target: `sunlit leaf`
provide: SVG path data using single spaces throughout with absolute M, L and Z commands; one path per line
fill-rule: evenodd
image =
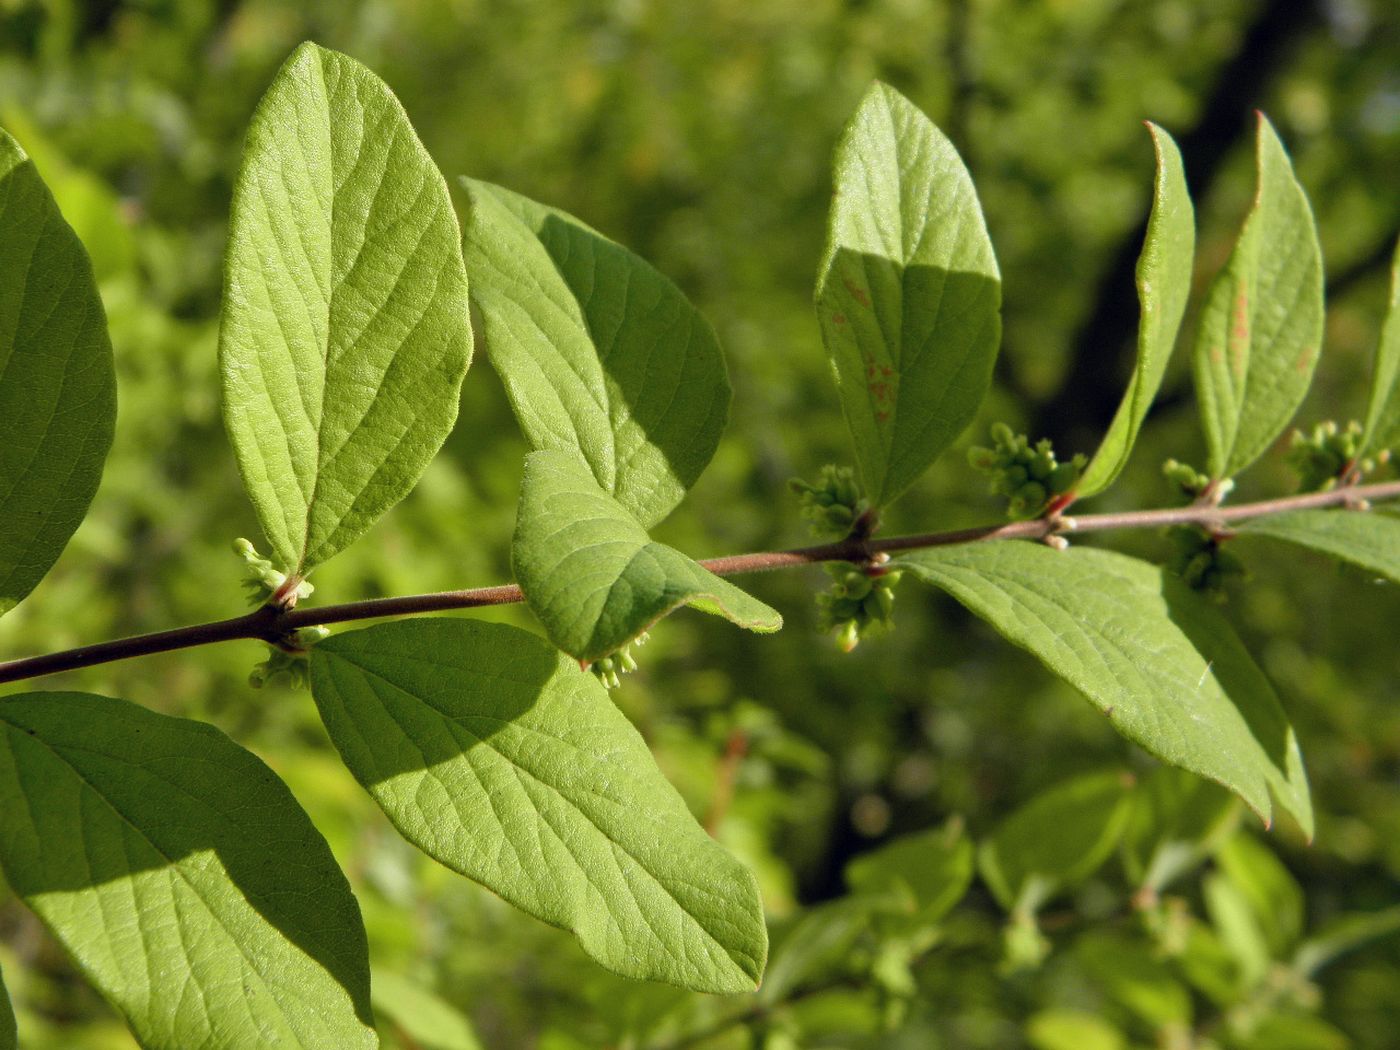
M 1149 122 L 1157 159 L 1153 204 L 1143 248 L 1136 268 L 1136 283 L 1141 310 L 1135 367 L 1129 386 L 1106 435 L 1075 489 L 1080 497 L 1088 497 L 1107 489 L 1126 465 L 1139 430 L 1157 392 L 1176 340 L 1190 290 L 1194 255 L 1194 214 L 1179 150 L 1167 131 Z
M 520 425 L 534 448 L 567 451 L 582 459 L 600 486 L 647 527 L 663 519 L 679 502 L 712 457 L 727 418 L 731 391 L 719 345 L 711 326 L 668 279 L 636 255 L 567 214 L 486 182 L 461 180 L 467 198 L 465 250 L 473 272 L 472 301 L 479 310 L 488 356 L 502 379 Z
M 452 428 L 471 349 L 467 288 L 458 228 L 444 180 L 416 136 L 399 102 L 378 78 L 350 58 L 309 43 L 298 48 L 277 75 L 253 116 L 232 206 L 220 340 L 225 419 L 246 487 L 279 563 L 301 574 L 350 544 L 411 489 Z
M 532 915 L 573 932 L 588 955 L 616 973 L 712 992 L 753 990 L 766 957 L 766 931 L 754 876 L 705 834 L 657 768 L 644 742 L 592 674 L 536 636 L 506 625 L 463 620 L 417 619 L 335 635 L 312 649 L 312 691 L 331 736 L 351 770 L 408 840 L 442 863 L 491 889 Z
M 327 1047 L 376 1047 L 370 1012 L 367 945 L 358 907 L 324 840 L 279 779 L 263 763 L 209 725 L 152 713 L 131 704 L 85 693 L 26 693 L 0 700 L 0 864 L 11 887 L 62 942 L 89 980 L 113 1003 L 148 1050 L 277 1046 L 322 1050 Z
M 0 615 L 24 598 L 49 570 L 84 517 L 95 492 L 113 436 L 116 412 L 114 366 L 105 317 L 86 252 L 61 214 L 31 160 L 7 133 L 0 129 L 0 428 Z
M 1103 711 L 1118 731 L 1164 761 L 1215 780 L 1238 794 L 1266 822 L 1271 822 L 1275 802 L 1291 813 L 1308 835 L 1312 835 L 1312 811 L 1299 747 L 1275 692 L 1222 615 L 1170 573 L 1111 551 L 1075 547 L 1061 552 L 1041 544 L 1002 541 L 939 548 L 897 559 L 917 576 L 946 591 L 1012 642 L 1026 649 Z
M 877 84 L 866 94 L 837 145 L 834 166 L 835 192 L 830 214 L 827 246 L 819 272 L 816 297 L 819 320 L 865 485 L 876 505 L 888 504 L 908 487 L 970 424 L 989 386 L 1000 337 L 1000 275 L 971 178 L 951 142 L 910 102 L 887 85 Z
M 615 651 L 668 613 L 685 604 L 727 618 L 738 625 L 761 632 L 776 631 L 783 621 L 777 612 L 669 546 L 652 541 L 638 522 L 598 485 L 586 466 L 568 452 L 538 451 L 527 457 L 512 555 L 515 573 L 529 604 L 556 645 L 576 658 L 591 661 Z
M 1238 529 L 1241 536 L 1261 536 L 1307 548 L 1348 562 L 1393 582 L 1400 583 L 1400 518 L 1389 514 L 1338 509 L 1306 509 L 1274 515 L 1263 516 L 1241 524 Z
M 1280 140 L 1269 122 L 1259 115 L 1257 143 L 1257 189 L 1254 203 L 1223 271 L 1212 281 L 1199 321 L 1194 350 L 1195 379 L 1209 450 L 1209 473 L 1216 478 L 1232 477 L 1262 454 L 1285 427 L 1306 394 L 1317 361 L 1323 333 L 1323 277 L 1321 251 L 1309 203 Z
M 372 999 L 377 1013 L 398 1027 L 411 1041 L 408 1045 L 423 1050 L 480 1050 L 481 1045 L 468 1018 L 438 995 L 421 985 L 398 974 L 376 968 L 373 978 Z

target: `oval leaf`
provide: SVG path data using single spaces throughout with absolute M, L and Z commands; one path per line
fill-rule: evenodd
M 946 591 L 1013 643 L 1025 648 L 1107 714 L 1119 732 L 1165 762 L 1212 779 L 1236 792 L 1267 823 L 1272 822 L 1273 800 L 1293 815 L 1309 837 L 1312 833 L 1312 812 L 1299 747 L 1274 691 L 1222 615 L 1169 573 L 1130 557 L 1105 550 L 1075 548 L 1061 552 L 1036 543 L 1000 541 L 940 548 L 897 559 L 917 576 Z
M 1379 340 L 1366 420 L 1361 446 L 1363 450 L 1397 449 L 1400 444 L 1400 240 L 1398 240 L 1392 261 L 1389 303 Z
M 652 541 L 643 527 L 614 499 L 602 491 L 586 467 L 570 454 L 541 450 L 527 456 L 512 552 L 513 569 L 528 602 L 556 646 L 578 659 L 592 662 L 617 650 L 676 608 L 686 605 L 724 617 L 741 626 L 761 633 L 779 630 L 783 621 L 776 611 L 669 546 Z
M 0 700 L 0 863 L 12 888 L 62 942 L 90 980 L 124 1016 L 144 1047 L 175 1050 L 280 1046 L 304 1048 L 377 1047 L 370 1011 L 367 943 L 357 905 L 325 842 L 287 789 L 262 762 L 209 725 L 152 713 L 132 704 L 87 693 L 26 693 Z
M 1255 201 L 1223 271 L 1212 282 L 1202 311 L 1194 348 L 1194 370 L 1209 452 L 1209 473 L 1216 478 L 1229 478 L 1254 461 L 1283 430 L 1306 394 L 1317 360 L 1323 333 L 1323 276 L 1321 252 L 1309 203 L 1272 124 L 1259 114 L 1257 141 L 1257 187 Z
M 471 348 L 467 287 L 457 225 L 445 182 L 414 133 L 399 102 L 376 76 L 344 55 L 304 43 L 281 69 L 253 115 L 232 206 L 219 351 L 225 419 L 243 479 L 278 561 L 299 575 L 346 547 L 409 492 L 452 428 Z
M 1143 248 L 1136 267 L 1136 283 L 1141 311 L 1137 345 L 1137 357 L 1129 387 L 1100 446 L 1075 490 L 1080 498 L 1095 495 L 1113 483 L 1126 464 L 1140 428 L 1155 397 L 1176 340 L 1189 295 L 1194 257 L 1194 214 L 1179 150 L 1170 135 L 1157 125 L 1148 123 L 1157 161 L 1153 204 Z
M 1108 859 L 1123 835 L 1131 809 L 1131 780 L 1117 771 L 1086 775 L 1054 785 L 1003 819 L 978 849 L 978 866 L 984 880 L 1004 909 L 1032 916 L 1054 895 L 1083 881 Z
M 540 638 L 507 625 L 443 619 L 416 619 L 336 635 L 315 646 L 311 655 L 312 691 L 328 730 L 347 765 L 408 840 L 448 867 L 474 879 L 530 914 L 574 933 L 585 952 L 613 972 L 719 994 L 753 990 L 762 970 L 768 941 L 754 876 L 705 834 L 657 768 L 642 738 L 611 701 L 598 680 Z
M 889 86 L 877 84 L 866 94 L 837 144 L 834 166 L 835 190 L 816 294 L 819 320 L 865 485 L 876 505 L 886 505 L 906 489 L 971 422 L 989 386 L 1000 337 L 1000 275 L 972 181 L 953 145 L 916 107 Z
M 5 430 L 0 445 L 0 615 L 26 596 L 49 570 L 84 517 L 98 484 L 114 431 L 116 408 L 114 364 L 104 314 L 88 257 L 29 158 L 7 133 L 0 129 L 0 333 L 0 420 Z
M 1385 513 L 1342 510 L 1309 509 L 1262 517 L 1242 524 L 1238 532 L 1244 536 L 1262 536 L 1314 550 L 1347 562 L 1400 584 L 1400 518 Z
M 647 527 L 664 518 L 680 501 L 712 457 L 727 419 L 731 392 L 719 344 L 711 326 L 669 280 L 636 255 L 567 214 L 486 182 L 462 179 L 466 197 L 466 254 L 474 272 L 472 292 L 491 362 L 500 375 L 522 430 L 535 448 L 568 451 L 581 458 L 600 486 Z

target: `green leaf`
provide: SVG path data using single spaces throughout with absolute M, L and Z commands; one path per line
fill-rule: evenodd
M 7 133 L 0 129 L 0 327 L 0 545 L 0 615 L 23 599 L 49 570 L 84 517 L 98 484 L 114 431 L 116 407 L 114 366 L 105 317 L 88 257 L 29 158 Z
M 1132 816 L 1125 834 L 1122 855 L 1128 879 L 1151 898 L 1187 872 L 1200 865 L 1238 825 L 1239 801 L 1217 784 L 1180 769 L 1159 765 L 1140 780 L 1135 796 Z
M 263 763 L 211 726 L 152 713 L 132 704 L 87 693 L 25 693 L 0 700 L 0 864 L 10 885 L 60 940 L 92 983 L 114 1004 L 146 1048 L 286 1046 L 299 1048 L 374 1047 L 366 939 L 357 905 L 325 842 L 287 789 Z
M 730 389 L 722 354 L 712 327 L 669 280 L 636 255 L 567 214 L 483 181 L 462 179 L 466 197 L 466 254 L 473 271 L 472 295 L 491 362 L 500 375 L 523 432 L 535 448 L 568 451 L 583 460 L 599 485 L 647 527 L 663 519 L 679 502 L 710 460 L 727 419 Z
M 1264 980 L 1270 968 L 1272 959 L 1268 942 L 1260 921 L 1242 890 L 1231 880 L 1219 872 L 1213 872 L 1202 881 L 1202 888 L 1206 909 L 1218 935 L 1220 943 L 1232 961 L 1241 987 L 1245 989 L 1254 988 Z
M 961 900 L 970 885 L 974 868 L 974 848 L 959 819 L 953 819 L 941 827 L 902 836 L 874 851 L 858 856 L 845 867 L 845 880 L 855 895 L 888 896 L 897 901 L 899 909 L 911 925 L 926 926 L 936 924 Z
M 614 652 L 676 608 L 687 604 L 755 631 L 770 632 L 782 627 L 780 614 L 669 546 L 652 541 L 639 523 L 617 501 L 602 490 L 587 468 L 569 453 L 538 450 L 527 457 L 512 552 L 514 571 L 531 609 L 536 613 L 553 643 L 576 658 L 590 662 Z
M 1077 547 L 1061 552 L 1041 544 L 1001 540 L 940 548 L 897 559 L 917 576 L 946 591 L 1016 645 L 1025 648 L 1102 710 L 1120 733 L 1164 761 L 1214 780 L 1236 792 L 1267 824 L 1272 822 L 1274 800 L 1295 817 L 1307 835 L 1312 836 L 1312 811 L 1299 747 L 1275 692 L 1222 615 L 1168 572 L 1118 553 Z
M 1194 250 L 1194 214 L 1179 151 L 1171 136 L 1156 124 L 1148 123 L 1157 159 L 1154 198 L 1143 249 L 1136 268 L 1136 283 L 1141 310 L 1135 367 L 1131 381 L 1111 425 L 1076 489 L 1080 498 L 1095 495 L 1113 483 L 1126 464 L 1139 431 L 1158 390 L 1177 337 L 1191 287 Z
M 1374 940 L 1400 933 L 1400 904 L 1373 912 L 1342 915 L 1329 922 L 1316 934 L 1301 944 L 1294 958 L 1294 968 L 1309 978 L 1334 961 Z
M 1274 957 L 1281 957 L 1301 935 L 1304 923 L 1304 902 L 1302 889 L 1289 871 L 1269 849 L 1248 835 L 1241 833 L 1230 838 L 1216 854 L 1216 864 L 1244 896 L 1257 918 Z
M 278 561 L 299 576 L 343 549 L 409 492 L 453 426 L 471 347 L 467 286 L 456 220 L 444 182 L 389 89 L 367 69 L 343 55 L 307 43 L 300 46 L 278 73 L 253 116 L 233 199 L 219 350 L 225 419 L 246 487 Z
M 1257 140 L 1257 189 L 1255 201 L 1223 271 L 1212 281 L 1201 315 L 1194 350 L 1195 375 L 1209 451 L 1209 473 L 1216 478 L 1229 478 L 1256 460 L 1283 430 L 1306 394 L 1317 360 L 1323 333 L 1323 276 L 1321 251 L 1308 201 L 1279 138 L 1267 120 L 1260 113 Z
M 1240 536 L 1258 536 L 1285 542 L 1317 551 L 1348 562 L 1393 582 L 1400 583 L 1400 518 L 1388 514 L 1340 509 L 1307 509 L 1262 517 L 1240 524 Z
M 511 626 L 462 620 L 417 619 L 335 635 L 311 650 L 311 689 L 331 736 L 350 769 L 409 841 L 453 870 L 472 878 L 539 919 L 574 932 L 584 950 L 605 967 L 625 976 L 664 981 L 701 991 L 733 993 L 755 988 L 766 956 L 766 932 L 755 878 L 700 828 L 673 787 L 663 778 L 641 737 L 614 705 L 597 679 L 541 639 Z
M 1026 1034 L 1030 1044 L 1036 1050 L 1123 1050 L 1128 1044 L 1123 1034 L 1114 1026 L 1096 1014 L 1084 1011 L 1057 1007 L 1040 1011 L 1030 1017 L 1026 1026 Z
M 1379 340 L 1366 420 L 1360 450 L 1395 449 L 1400 443 L 1400 240 L 1398 240 L 1392 262 L 1389 304 Z
M 469 1020 L 458 1010 L 439 996 L 419 984 L 396 973 L 376 970 L 373 976 L 372 1000 L 376 1011 L 381 1018 L 387 1018 L 408 1037 L 408 1045 L 423 1050 L 481 1050 L 481 1045 Z
M 1117 771 L 1086 775 L 1052 786 L 1005 818 L 978 847 L 978 870 L 1000 904 L 1008 910 L 1032 916 L 1048 899 L 1088 878 L 1110 856 L 1121 837 L 1130 811 L 1130 779 Z
M 1074 945 L 1075 956 L 1087 975 L 1105 994 L 1155 1030 L 1168 1026 L 1190 1027 L 1193 1008 L 1189 990 L 1178 980 L 1169 961 L 1157 956 L 1150 945 L 1135 937 L 1129 937 L 1100 928 L 1084 934 Z
M 952 144 L 917 108 L 888 85 L 874 84 L 860 104 L 837 145 L 834 166 L 835 191 L 830 214 L 828 238 L 815 292 L 819 321 L 866 488 L 876 506 L 888 504 L 916 480 L 971 422 L 989 386 L 1000 337 L 1000 275 L 971 178 Z
M 0 975 L 0 1050 L 17 1050 L 18 1045 L 16 1021 L 9 997 L 3 981 L 3 975 Z

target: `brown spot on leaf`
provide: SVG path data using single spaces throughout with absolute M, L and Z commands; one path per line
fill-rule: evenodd
M 843 285 L 853 298 L 863 306 L 869 308 L 871 304 L 868 293 L 848 277 L 843 279 Z
M 880 410 L 875 413 L 877 422 L 884 424 L 888 419 L 889 417 L 889 410 Z
M 832 315 L 832 322 L 837 325 L 843 325 L 847 323 L 847 319 L 844 314 L 839 312 Z

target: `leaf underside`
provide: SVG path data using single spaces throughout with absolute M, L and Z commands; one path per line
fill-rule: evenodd
M 672 282 L 639 257 L 569 215 L 484 181 L 461 179 L 466 198 L 466 255 L 473 272 L 472 294 L 490 359 L 501 378 L 523 432 L 535 448 L 570 452 L 586 464 L 600 486 L 647 527 L 661 520 L 677 505 L 711 459 L 726 422 L 731 394 L 723 357 L 713 329 Z
M 377 1046 L 370 1011 L 367 943 L 357 904 L 327 845 L 281 781 L 263 763 L 209 725 L 155 714 L 131 704 L 88 693 L 27 693 L 0 699 L 0 864 L 11 887 L 54 933 L 91 981 L 125 1017 L 143 1046 L 153 1050 L 281 1045 L 312 1050 Z
M 1129 386 L 1109 428 L 1075 490 L 1081 498 L 1094 495 L 1109 487 L 1125 467 L 1138 433 L 1156 395 L 1173 349 L 1190 292 L 1194 252 L 1194 214 L 1179 150 L 1169 134 L 1156 125 L 1148 123 L 1157 158 L 1154 198 L 1143 248 L 1136 267 L 1136 281 L 1141 313 L 1137 343 L 1137 357 Z
M 755 878 L 700 828 L 673 787 L 663 778 L 640 735 L 614 705 L 598 680 L 540 638 L 510 626 L 465 620 L 415 619 L 338 634 L 311 650 L 311 688 L 324 722 L 347 765 L 406 838 L 441 863 L 479 882 L 531 915 L 573 932 L 586 953 L 613 972 L 720 994 L 754 990 L 766 958 L 766 933 Z
M 1400 583 L 1400 519 L 1390 514 L 1339 509 L 1333 510 L 1310 509 L 1258 518 L 1239 526 L 1240 536 L 1261 536 L 1297 545 L 1343 560 L 1395 583 Z
M 115 426 L 116 404 L 114 365 L 105 316 L 88 257 L 29 158 L 8 134 L 0 129 L 0 427 L 0 615 L 23 599 L 51 568 L 84 517 L 98 485 Z
M 1120 733 L 1163 761 L 1214 780 L 1238 794 L 1267 823 L 1272 821 L 1274 802 L 1292 814 L 1310 838 L 1314 821 L 1298 743 L 1274 691 L 1222 615 L 1169 573 L 1130 557 L 1105 550 L 1077 548 L 1059 552 L 1041 544 L 1005 541 L 967 544 L 927 551 L 897 559 L 917 576 L 947 592 L 1016 645 L 1026 649 L 1103 711 Z
M 1001 334 L 999 272 L 972 181 L 953 145 L 918 109 L 890 87 L 877 83 L 866 95 L 845 130 L 834 154 L 835 191 L 830 213 L 827 245 L 817 281 L 816 302 L 820 325 L 864 482 L 876 506 L 888 504 L 917 479 L 972 421 L 989 386 Z
M 1200 318 L 1194 349 L 1195 379 L 1209 451 L 1209 472 L 1213 478 L 1229 478 L 1256 460 L 1283 430 L 1306 394 L 1317 361 L 1323 333 L 1323 276 L 1321 252 L 1311 210 L 1280 140 L 1271 125 L 1260 114 L 1258 130 L 1256 199 L 1224 269 L 1211 284 Z
M 512 554 L 513 568 L 527 601 L 555 645 L 578 659 L 592 661 L 616 651 L 665 615 L 685 604 L 729 619 L 740 626 L 764 633 L 781 628 L 780 614 L 671 547 L 652 541 L 643 528 L 614 498 L 603 492 L 585 466 L 567 452 L 539 451 L 527 456 Z
M 471 357 L 469 310 L 459 231 L 445 182 L 414 133 L 399 102 L 378 78 L 346 56 L 304 43 L 281 69 L 253 115 L 232 206 L 219 351 L 226 424 L 246 487 L 278 561 L 300 575 L 347 546 L 409 492 L 454 425 L 460 387 Z

